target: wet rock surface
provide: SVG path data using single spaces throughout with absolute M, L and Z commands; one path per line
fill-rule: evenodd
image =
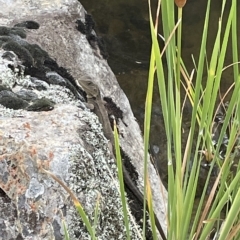
M 139 161 L 143 156 L 142 139 L 139 127 L 135 121 L 127 99 L 118 85 L 114 76 L 99 50 L 99 41 L 92 37 L 96 45 L 92 46 L 86 35 L 79 32 L 76 28 L 76 20 L 80 18 L 84 22 L 85 13 L 83 7 L 76 1 L 47 2 L 43 0 L 36 3 L 25 0 L 19 0 L 14 3 L 4 2 L 4 12 L 0 11 L 1 15 L 0 22 L 5 25 L 0 28 L 0 43 L 2 47 L 0 54 L 0 164 L 1 171 L 0 182 L 0 206 L 1 210 L 0 225 L 0 235 L 5 239 L 63 239 L 62 219 L 66 220 L 71 239 L 89 239 L 89 235 L 74 208 L 68 195 L 58 183 L 54 181 L 41 170 L 43 168 L 51 171 L 74 191 L 82 204 L 92 222 L 94 218 L 94 211 L 97 199 L 100 193 L 100 210 L 96 233 L 100 239 L 125 239 L 125 231 L 118 189 L 118 183 L 116 179 L 116 165 L 110 154 L 108 142 L 104 136 L 97 117 L 86 108 L 84 104 L 86 94 L 78 87 L 75 81 L 87 75 L 93 79 L 99 86 L 102 95 L 108 99 L 109 108 L 116 113 L 120 135 L 122 151 L 127 154 L 126 161 L 130 161 L 137 174 L 135 183 L 142 189 L 142 176 L 143 162 Z M 166 191 L 163 196 L 159 196 L 160 182 L 153 167 L 149 165 L 150 180 L 153 186 L 153 197 L 157 215 L 159 219 L 164 219 Z M 19 7 L 22 13 L 11 18 L 8 13 Z M 132 239 L 139 239 L 137 229 L 131 225 L 132 233 Z M 142 221 L 140 216 L 137 221 Z

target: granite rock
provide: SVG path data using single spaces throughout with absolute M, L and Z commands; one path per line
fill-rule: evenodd
M 102 95 L 115 105 L 114 109 L 121 112 L 117 120 L 122 151 L 137 173 L 136 182 L 139 188 L 143 190 L 143 142 L 140 130 L 131 110 L 128 100 L 118 84 L 102 53 L 99 48 L 100 41 L 91 26 L 91 42 L 86 34 L 79 32 L 76 27 L 76 20 L 84 22 L 86 13 L 82 5 L 77 0 L 54 0 L 50 2 L 45 0 L 35 2 L 28 0 L 4 1 L 0 0 L 1 7 L 0 14 L 0 43 L 3 47 L 0 51 L 0 87 L 8 91 L 22 101 L 26 101 L 28 105 L 14 109 L 0 105 L 0 167 L 1 171 L 0 186 L 0 206 L 2 210 L 0 214 L 0 236 L 4 239 L 63 239 L 62 219 L 67 225 L 71 239 L 89 239 L 89 235 L 76 212 L 69 196 L 61 186 L 42 171 L 42 167 L 52 172 L 68 186 L 77 196 L 84 208 L 91 222 L 93 221 L 95 205 L 99 195 L 101 196 L 99 217 L 96 232 L 99 239 L 126 239 L 121 208 L 121 201 L 119 196 L 115 162 L 109 151 L 108 144 L 97 117 L 84 106 L 85 94 L 75 83 L 76 79 L 90 78 L 98 85 Z M 167 194 L 153 166 L 149 163 L 148 170 L 152 189 L 155 211 L 165 230 L 166 202 Z M 37 107 L 32 111 L 28 111 L 30 106 L 42 99 L 47 99 L 50 105 L 46 108 Z M 139 239 L 139 227 L 135 228 L 132 221 L 132 239 Z

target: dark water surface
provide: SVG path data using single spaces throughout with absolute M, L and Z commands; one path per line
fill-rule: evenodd
M 148 9 L 147 0 L 120 0 L 116 1 L 108 0 L 82 0 L 81 2 L 85 8 L 93 17 L 96 23 L 96 32 L 103 37 L 107 45 L 109 55 L 108 62 L 116 76 L 120 85 L 127 95 L 132 107 L 132 109 L 141 127 L 143 126 L 144 112 L 144 107 L 148 75 L 148 68 L 151 43 L 148 16 Z M 183 44 L 182 57 L 189 72 L 193 69 L 192 54 L 197 61 L 200 47 L 203 26 L 207 1 L 188 0 L 183 10 Z M 158 163 L 158 167 L 163 181 L 166 183 L 167 166 L 166 147 L 166 137 L 164 133 L 163 119 L 159 105 L 158 91 L 156 86 L 154 94 L 151 141 L 151 148 Z M 220 14 L 222 1 L 218 0 L 212 0 L 210 22 L 208 40 L 207 53 L 211 54 L 212 48 L 216 33 Z M 232 70 L 224 71 L 222 79 L 221 91 L 224 92 L 232 82 Z M 187 130 L 191 112 L 191 106 L 185 106 L 185 116 L 183 127 Z M 231 57 L 231 48 L 229 48 L 226 57 L 226 65 L 232 62 Z M 153 10 L 157 3 L 156 0 L 152 2 Z M 186 139 L 187 131 L 184 132 L 182 137 Z M 240 27 L 240 18 L 238 15 L 238 24 Z M 227 1 L 229 6 L 232 1 Z M 239 10 L 240 12 L 240 6 L 238 5 Z M 238 31 L 239 39 L 240 35 Z

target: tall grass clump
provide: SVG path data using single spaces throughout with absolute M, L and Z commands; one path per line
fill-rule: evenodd
M 162 50 L 159 45 L 157 28 L 158 20 L 158 12 L 154 23 L 149 0 L 149 9 L 152 46 L 146 103 L 144 130 L 145 156 L 145 190 L 147 185 L 147 153 L 149 138 L 153 85 L 156 76 L 159 90 L 159 98 L 163 115 L 167 144 L 168 170 L 168 195 L 167 228 L 167 240 L 200 239 L 204 240 L 214 236 L 214 239 L 240 239 L 240 225 L 239 214 L 240 190 L 239 186 L 240 180 L 239 161 L 235 161 L 238 153 L 240 112 L 239 107 L 240 96 L 239 92 L 240 82 L 238 63 L 237 20 L 237 0 L 231 0 L 230 12 L 225 11 L 226 0 L 222 0 L 222 7 L 218 23 L 218 28 L 213 47 L 207 58 L 206 53 L 208 38 L 208 29 L 211 1 L 207 2 L 206 12 L 199 55 L 195 65 L 196 69 L 190 74 L 186 70 L 181 54 L 182 29 L 183 7 L 187 2 L 183 0 L 159 0 L 165 45 Z M 230 99 L 219 128 L 219 134 L 216 145 L 212 140 L 213 128 L 218 109 L 225 104 L 224 99 L 220 99 L 220 106 L 218 105 L 219 99 L 219 91 L 223 72 L 225 68 L 224 64 L 227 48 L 230 42 L 232 46 L 232 66 L 233 72 L 232 87 L 228 94 Z M 192 106 L 191 123 L 187 143 L 183 146 L 182 131 L 183 103 L 181 94 L 185 93 Z M 199 176 L 204 158 L 209 161 L 209 171 L 206 177 L 205 185 L 201 195 L 196 214 L 193 215 L 193 210 Z M 217 175 L 210 191 L 209 189 L 210 179 L 217 168 Z M 221 146 L 227 134 L 226 149 L 223 156 Z M 202 80 L 204 72 L 207 72 L 207 79 L 204 84 Z M 222 22 L 223 16 L 228 19 L 225 27 Z M 163 55 L 167 64 L 167 68 L 163 68 Z M 179 18 L 175 19 L 175 9 Z M 233 164 L 235 169 L 233 173 Z

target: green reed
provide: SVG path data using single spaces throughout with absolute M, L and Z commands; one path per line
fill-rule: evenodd
M 206 48 L 208 40 L 208 30 L 211 2 L 207 3 L 206 12 L 198 61 L 195 61 L 196 71 L 191 80 L 184 65 L 184 59 L 181 59 L 181 45 L 182 37 L 181 32 L 184 27 L 181 20 L 184 16 L 182 12 L 183 1 L 176 1 L 180 7 L 177 8 L 178 19 L 174 19 L 176 9 L 173 1 L 160 0 L 163 30 L 163 34 L 165 41 L 164 53 L 166 58 L 167 66 L 164 70 L 162 58 L 163 51 L 159 46 L 157 38 L 157 32 L 154 28 L 150 7 L 149 8 L 152 43 L 151 59 L 149 73 L 149 81 L 147 93 L 144 131 L 145 153 L 145 176 L 147 176 L 147 151 L 148 147 L 151 113 L 151 103 L 154 78 L 156 74 L 159 91 L 159 98 L 163 115 L 167 140 L 168 172 L 168 211 L 166 216 L 168 227 L 167 239 L 208 239 L 214 228 L 218 239 L 238 239 L 239 235 L 238 230 L 240 224 L 237 205 L 240 199 L 239 188 L 239 172 L 232 176 L 231 181 L 227 180 L 231 174 L 233 150 L 236 146 L 236 142 L 239 135 L 239 122 L 240 118 L 239 103 L 239 86 L 240 82 L 238 65 L 237 20 L 237 0 L 232 0 L 230 11 L 226 13 L 225 8 L 226 1 L 222 1 L 222 10 L 219 18 L 218 29 L 210 58 L 206 59 Z M 218 144 L 214 147 L 211 139 L 212 129 L 218 98 L 218 94 L 224 69 L 224 62 L 230 38 L 232 42 L 233 76 L 232 82 L 234 83 L 228 107 L 218 140 Z M 192 105 L 191 124 L 187 143 L 183 153 L 183 142 L 181 134 L 182 119 L 181 86 L 182 84 Z M 199 150 L 208 154 L 212 159 L 212 165 L 209 171 L 198 207 L 197 213 L 193 217 L 193 209 L 200 169 L 203 156 Z M 224 135 L 229 128 L 229 123 L 233 123 L 229 135 L 229 140 L 226 154 L 223 160 L 219 157 L 220 148 Z M 218 166 L 219 172 L 210 194 L 206 194 L 214 164 Z M 231 204 L 230 210 L 226 211 L 224 221 L 221 217 L 229 200 Z M 207 69 L 207 80 L 204 86 L 202 80 L 205 69 Z M 227 24 L 223 27 L 222 20 L 223 16 L 227 16 Z M 176 22 L 179 22 L 176 30 Z M 192 217 L 194 222 L 191 224 Z

